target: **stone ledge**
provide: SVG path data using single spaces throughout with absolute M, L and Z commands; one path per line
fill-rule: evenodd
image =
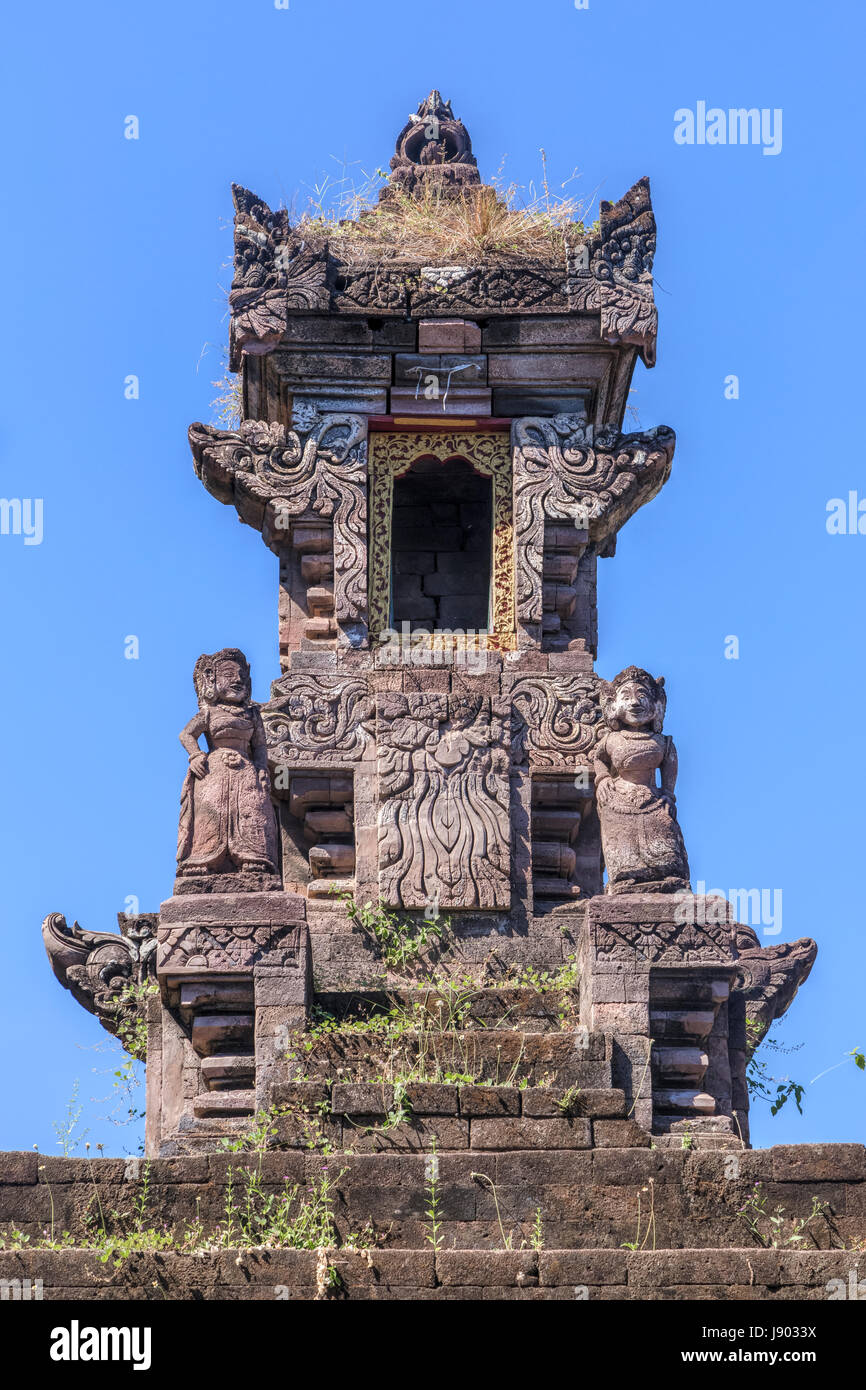
M 843 1291 L 859 1290 L 857 1257 L 846 1251 L 781 1251 L 746 1249 L 666 1250 L 628 1252 L 608 1250 L 369 1250 L 284 1250 L 259 1247 L 183 1255 L 167 1253 L 133 1256 L 118 1268 L 102 1264 L 93 1250 L 0 1252 L 0 1278 L 13 1283 L 40 1280 L 43 1300 L 274 1300 L 307 1301 L 319 1298 L 420 1300 L 541 1299 L 570 1300 L 773 1301 L 840 1299 Z M 335 1271 L 336 1281 L 330 1286 L 320 1277 L 328 1269 Z
M 148 1174 L 147 1221 L 181 1235 L 186 1224 L 199 1219 L 207 1233 L 224 1223 L 230 1168 L 236 1195 L 244 1189 L 243 1170 L 255 1171 L 265 1197 L 317 1182 L 327 1161 L 335 1192 L 334 1214 L 341 1241 L 371 1222 L 389 1251 L 426 1248 L 432 1147 L 435 1139 L 444 1249 L 497 1249 L 502 1240 L 496 1207 L 517 1248 L 530 1242 L 535 1215 L 540 1209 L 546 1245 L 561 1251 L 617 1250 L 636 1239 L 639 1201 L 643 1238 L 651 1205 L 658 1247 L 696 1251 L 740 1248 L 751 1239 L 741 1212 L 760 1183 L 770 1211 L 780 1204 L 789 1222 L 808 1219 L 815 1203 L 827 1204 L 826 1215 L 810 1221 L 805 1240 L 825 1251 L 847 1245 L 854 1261 L 866 1259 L 856 1248 L 866 1238 L 866 1180 L 843 1175 L 863 1171 L 861 1145 L 807 1145 L 731 1153 L 639 1147 L 598 1147 L 600 1132 L 614 1141 L 628 1120 L 497 1117 L 461 1118 L 451 1115 L 366 1132 L 364 1120 L 320 1123 L 330 1152 L 309 1147 L 311 1135 L 299 1125 L 290 1136 L 296 1147 L 265 1152 L 216 1153 L 156 1160 L 64 1158 L 31 1153 L 1 1155 L 0 1177 L 0 1235 L 16 1229 L 37 1243 L 49 1229 L 81 1241 L 92 1236 L 94 1212 L 131 1214 Z M 596 1127 L 596 1148 L 582 1147 L 590 1124 Z

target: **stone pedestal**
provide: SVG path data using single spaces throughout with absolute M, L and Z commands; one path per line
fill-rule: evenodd
M 165 1155 L 213 1145 L 219 1137 L 249 1126 L 250 1117 L 269 1106 L 271 1072 L 286 1048 L 289 1030 L 305 1026 L 310 994 L 309 946 L 304 899 L 291 893 L 253 893 L 178 895 L 161 904 L 157 954 L 158 998 L 151 999 L 148 1019 L 147 1150 L 150 1155 Z
M 732 1132 L 748 1142 L 748 1108 L 745 1087 L 746 1041 L 744 994 L 734 992 L 740 978 L 740 954 L 760 949 L 753 931 L 733 921 L 730 906 L 724 899 L 683 893 L 638 893 L 594 896 L 586 905 L 578 952 L 581 966 L 581 1021 L 587 1029 L 613 1035 L 613 1081 L 624 1090 L 636 1122 L 656 1133 Z

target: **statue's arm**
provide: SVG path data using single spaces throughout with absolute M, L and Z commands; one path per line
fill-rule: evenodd
M 592 763 L 596 800 L 600 805 L 604 805 L 609 790 L 609 786 L 613 773 L 612 763 L 607 748 L 607 737 L 605 736 L 595 748 L 592 759 Z
M 205 717 L 201 712 L 192 718 L 179 735 L 180 741 L 190 757 L 202 752 L 198 740 L 206 730 L 207 722 Z
M 201 749 L 198 741 L 201 735 L 205 733 L 207 728 L 207 719 L 204 713 L 200 712 L 184 727 L 179 736 L 182 745 L 189 755 L 191 772 L 197 777 L 203 777 L 207 770 L 207 754 Z
M 661 789 L 662 794 L 673 806 L 676 802 L 675 791 L 678 772 L 678 758 L 676 748 L 672 737 L 666 737 L 666 748 L 660 769 Z
M 264 772 L 268 778 L 268 787 L 270 786 L 268 764 L 267 741 L 262 718 L 259 709 L 255 707 L 253 722 L 253 731 L 251 739 L 251 746 L 252 758 L 254 765 L 259 772 Z

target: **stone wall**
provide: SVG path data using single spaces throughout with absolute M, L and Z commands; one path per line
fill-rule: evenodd
M 866 1149 L 860 1144 L 797 1145 L 728 1153 L 669 1148 L 570 1148 L 565 1120 L 546 1121 L 546 1149 L 521 1148 L 527 1128 L 512 1120 L 507 1134 L 490 1142 L 493 1127 L 507 1122 L 487 1119 L 487 1147 L 429 1153 L 396 1149 L 401 1137 L 382 1130 L 379 1151 L 328 1154 L 300 1149 L 259 1154 L 214 1154 L 154 1160 L 61 1158 L 29 1152 L 0 1154 L 0 1228 L 7 1237 L 13 1228 L 34 1243 L 52 1230 L 84 1245 L 93 1241 L 104 1221 L 109 1230 L 128 1230 L 146 1179 L 145 1224 L 180 1232 L 186 1222 L 200 1220 L 205 1234 L 225 1223 L 229 1169 L 238 1202 L 246 1186 L 241 1169 L 255 1171 L 266 1195 L 320 1180 L 325 1163 L 335 1188 L 334 1217 L 341 1242 L 370 1223 L 382 1247 L 373 1251 L 374 1260 L 397 1260 L 402 1251 L 420 1259 L 429 1255 L 430 1178 L 435 1170 L 441 1214 L 441 1255 L 452 1260 L 462 1251 L 469 1263 L 498 1256 L 508 1235 L 519 1258 L 533 1258 L 528 1246 L 540 1210 L 546 1261 L 560 1251 L 563 1269 L 575 1269 L 580 1262 L 564 1252 L 605 1252 L 599 1268 L 627 1270 L 624 1242 L 638 1243 L 644 1260 L 628 1266 L 645 1291 L 683 1284 L 677 1270 L 704 1268 L 700 1284 L 750 1285 L 746 1261 L 751 1260 L 755 1284 L 793 1282 L 767 1273 L 770 1267 L 813 1274 L 831 1266 L 866 1264 L 861 1248 L 866 1234 Z M 762 1249 L 740 1213 L 758 1185 L 768 1211 L 783 1208 L 783 1240 L 822 1203 L 826 1213 L 810 1221 L 799 1244 L 777 1251 Z M 460 1285 L 495 1283 L 492 1264 L 484 1277 L 442 1280 Z M 35 1250 L 25 1256 L 52 1269 L 56 1254 Z M 17 1256 L 7 1251 L 0 1256 L 1 1277 L 7 1277 Z M 304 1262 L 300 1252 L 274 1251 L 276 1261 Z M 625 1278 L 585 1280 L 569 1275 L 568 1281 L 625 1284 Z M 45 1283 L 60 1283 L 59 1276 L 44 1272 Z

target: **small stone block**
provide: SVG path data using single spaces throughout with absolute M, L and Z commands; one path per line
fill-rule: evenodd
M 459 1088 L 460 1112 L 462 1116 L 518 1116 L 520 1112 L 520 1092 L 517 1088 L 490 1086 L 490 1087 L 466 1085 Z

